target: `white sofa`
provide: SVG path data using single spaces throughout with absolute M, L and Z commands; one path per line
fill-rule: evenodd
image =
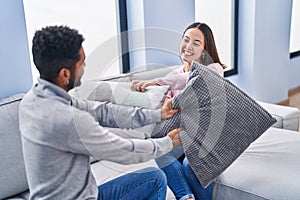
M 261 105 L 267 109 L 278 121 L 274 126 L 278 128 L 271 128 L 256 141 L 217 179 L 213 185 L 213 191 L 214 199 L 228 199 L 232 200 L 253 199 L 299 199 L 300 195 L 300 187 L 297 182 L 300 178 L 300 149 L 297 145 L 300 141 L 300 135 L 298 131 L 299 121 L 299 110 L 291 107 L 274 105 L 261 102 Z M 18 94 L 7 98 L 0 99 L 0 185 L 0 199 L 28 199 L 29 194 L 22 152 L 20 136 L 18 125 L 18 106 L 23 94 Z M 153 160 L 144 163 L 132 165 L 121 165 L 105 161 L 98 162 L 96 161 L 91 164 L 92 170 L 99 184 L 126 173 L 148 166 L 156 166 Z M 162 68 L 164 69 L 129 74 L 116 77 L 106 78 L 102 80 L 125 81 L 129 81 L 135 79 L 150 79 L 156 77 L 162 76 L 174 68 Z M 167 199 L 175 199 L 170 189 L 167 195 Z
M 274 128 L 269 128 L 263 135 L 250 145 L 242 155 L 224 172 L 216 179 L 213 188 L 214 196 L 214 200 L 263 200 L 267 199 L 278 200 L 298 200 L 300 196 L 300 188 L 299 184 L 300 176 L 300 157 L 300 137 L 299 132 Z
M 300 195 L 300 186 L 297 187 L 297 182 L 300 177 L 300 157 L 297 155 L 300 155 L 300 133 L 298 132 L 299 122 L 299 110 L 293 107 L 283 106 L 258 101 L 258 103 L 268 111 L 277 121 L 274 125 L 263 134 L 260 138 L 250 145 L 248 149 L 223 173 L 217 178 L 213 184 L 213 200 L 241 200 L 282 199 L 299 199 Z M 92 167 L 93 171 L 99 178 L 97 183 L 102 183 L 122 174 L 148 166 L 157 166 L 153 160 L 142 164 L 125 166 L 109 162 L 99 162 Z M 129 74 L 121 77 L 109 78 L 110 79 L 103 78 L 103 80 L 118 81 L 145 80 L 159 77 L 164 75 L 175 67 L 160 69 Z M 175 199 L 174 195 L 168 189 L 167 199 Z M 102 170 L 106 171 L 100 177 Z

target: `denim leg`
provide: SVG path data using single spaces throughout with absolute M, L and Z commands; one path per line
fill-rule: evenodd
M 196 199 L 207 200 L 211 200 L 212 198 L 212 190 L 211 185 L 209 185 L 205 188 L 203 188 L 198 180 L 191 167 L 186 157 L 183 162 L 184 170 L 186 177 L 188 180 L 192 189 L 193 193 L 196 198 Z
M 172 153 L 168 153 L 163 156 L 160 157 L 155 159 L 156 162 L 159 167 L 165 172 L 167 179 L 168 185 L 176 197 L 176 199 L 178 199 L 183 200 L 188 198 L 189 197 L 194 197 L 192 193 L 192 191 L 188 181 L 186 177 L 185 176 L 183 166 L 176 158 Z M 177 152 L 172 152 L 175 153 Z
M 144 169 L 127 174 L 117 178 L 98 186 L 98 200 L 110 200 L 114 199 L 127 200 L 137 199 L 158 200 L 165 200 L 166 196 L 167 186 L 167 182 L 165 174 L 159 169 L 153 167 L 149 167 Z

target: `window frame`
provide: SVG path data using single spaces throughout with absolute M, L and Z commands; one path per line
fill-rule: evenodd
M 233 0 L 233 20 L 233 56 L 233 68 L 224 72 L 224 77 L 228 77 L 229 76 L 238 74 L 238 37 L 239 19 L 239 0 Z
M 290 53 L 290 58 L 294 58 L 300 56 L 300 49 L 299 51 L 293 52 Z
M 290 57 L 290 59 L 293 58 L 300 56 L 300 49 L 293 52 L 290 51 L 290 50 L 289 48 Z M 293 5 L 294 1 L 292 2 L 291 15 L 291 21 L 290 36 L 290 42 L 289 40 L 291 46 L 291 35 L 292 33 L 291 34 L 292 30 L 292 26 L 293 22 L 292 24 L 293 14 L 292 14 L 294 10 L 295 12 L 295 9 Z
M 116 2 L 118 7 L 119 15 L 119 20 L 118 20 L 120 31 L 119 30 L 120 38 L 120 43 L 121 54 L 120 61 L 121 69 L 121 73 L 126 73 L 130 72 L 130 59 L 129 52 L 128 33 L 128 26 L 127 7 L 127 0 L 117 0 Z

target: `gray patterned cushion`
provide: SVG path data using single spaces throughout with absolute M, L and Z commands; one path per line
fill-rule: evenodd
M 172 118 L 161 123 L 153 130 L 153 137 L 161 137 L 173 129 L 179 127 L 184 127 L 186 131 L 181 132 L 180 136 L 183 144 L 184 150 L 192 168 L 201 184 L 205 187 L 224 171 L 230 164 L 234 162 L 237 158 L 248 146 L 268 129 L 276 120 L 254 100 L 236 86 L 213 71 L 193 61 L 190 77 L 187 85 L 185 89 L 173 99 L 173 108 L 183 107 L 183 110 Z

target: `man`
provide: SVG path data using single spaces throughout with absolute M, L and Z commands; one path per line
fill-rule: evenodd
M 107 102 L 94 102 L 72 97 L 68 94 L 69 90 L 80 83 L 80 79 L 84 72 L 85 56 L 82 46 L 84 39 L 77 31 L 65 26 L 50 26 L 37 31 L 33 39 L 32 53 L 34 62 L 40 74 L 38 82 L 25 96 L 20 105 L 20 128 L 22 136 L 23 151 L 30 193 L 30 199 L 108 199 L 165 199 L 166 191 L 166 178 L 160 170 L 151 168 L 125 175 L 97 187 L 96 182 L 91 172 L 90 165 L 90 155 L 100 160 L 108 160 L 120 163 L 127 164 L 142 162 L 158 157 L 172 150 L 173 146 L 181 145 L 177 128 L 163 138 L 143 140 L 122 138 L 112 133 L 104 127 L 133 128 L 156 122 L 173 116 L 178 110 L 171 109 L 171 100 L 159 110 L 151 110 L 113 105 Z

